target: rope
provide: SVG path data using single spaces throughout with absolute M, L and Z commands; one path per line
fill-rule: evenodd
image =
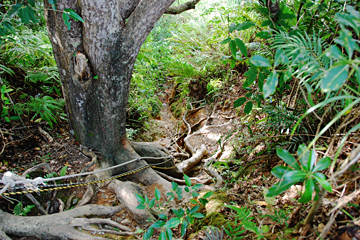
M 3 195 L 7 196 L 12 195 L 31 193 L 38 192 L 45 192 L 55 190 L 67 189 L 75 187 L 79 187 L 88 185 L 107 181 L 130 175 L 138 172 L 150 167 L 158 169 L 173 169 L 178 166 L 166 167 L 159 167 L 155 165 L 161 165 L 173 159 L 171 155 L 167 157 L 157 157 L 159 158 L 151 157 L 145 157 L 137 158 L 121 164 L 96 171 L 76 174 L 65 176 L 44 179 L 40 177 L 33 179 L 26 179 L 10 172 L 6 172 L 0 182 L 6 185 L 0 191 L 0 196 Z M 146 165 L 133 170 L 128 171 L 111 177 L 85 182 L 80 182 L 67 184 L 53 185 L 45 185 L 44 182 L 60 180 L 79 176 L 83 176 L 97 173 L 117 168 L 140 160 L 147 159 L 165 159 L 167 158 L 169 159 L 165 161 L 160 163 Z M 22 188 L 25 186 L 17 187 L 14 185 L 22 184 L 30 183 L 36 185 L 44 184 L 45 186 L 38 186 L 44 189 L 37 188 L 29 190 L 15 191 Z M 5 193 L 6 190 L 10 191 L 11 190 L 15 192 L 11 192 Z

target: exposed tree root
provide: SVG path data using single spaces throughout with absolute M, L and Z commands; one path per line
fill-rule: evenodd
M 209 175 L 212 177 L 216 178 L 216 183 L 215 188 L 219 188 L 223 186 L 224 181 L 220 174 L 217 173 L 216 170 L 209 167 L 203 167 L 202 169 Z
M 207 154 L 207 150 L 205 146 L 206 145 L 202 145 L 200 149 L 198 149 L 194 155 L 189 159 L 182 162 L 177 165 L 179 169 L 180 170 L 186 174 L 187 173 L 191 170 L 191 168 L 195 166 L 198 162 L 200 162 L 203 157 L 203 156 Z
M 91 185 L 87 185 L 87 189 L 81 200 L 77 203 L 75 207 L 79 207 L 84 205 L 90 202 L 94 194 L 94 185 L 90 184 Z M 87 181 L 91 181 L 94 180 L 94 176 L 88 176 L 86 179 Z
M 47 240 L 56 239 L 67 239 L 90 240 L 95 240 L 106 239 L 102 237 L 93 236 L 83 231 L 84 230 L 92 232 L 90 233 L 101 234 L 110 231 L 110 230 L 92 227 L 92 225 L 99 225 L 99 227 L 108 226 L 127 231 L 123 232 L 111 231 L 111 233 L 119 235 L 134 235 L 134 233 L 129 232 L 129 228 L 107 219 L 95 218 L 90 219 L 86 218 L 80 218 L 78 217 L 91 216 L 110 216 L 122 210 L 123 206 L 109 207 L 94 205 L 88 205 L 63 212 L 51 215 L 31 217 L 21 216 L 14 216 L 1 210 L 0 211 L 0 230 L 7 234 L 11 234 L 19 236 L 32 236 Z
M 143 195 L 142 191 L 140 187 L 134 183 L 130 182 L 121 182 L 117 180 L 114 180 L 109 183 L 108 188 L 116 193 L 116 195 L 121 204 L 127 211 L 131 218 L 139 224 L 142 225 L 146 225 L 148 219 L 155 219 L 154 217 L 148 209 L 138 209 L 136 208 L 139 204 L 136 198 L 135 194 Z
M 13 240 L 11 238 L 7 236 L 4 232 L 0 230 L 0 239 L 5 240 Z
M 81 149 L 84 154 L 92 159 L 91 162 L 86 165 L 81 171 L 81 173 L 86 172 L 94 165 L 97 164 L 97 157 L 95 153 L 91 151 L 90 152 L 87 148 L 83 147 L 81 148 L 83 149 Z M 81 178 L 82 177 L 78 177 L 78 182 Z
M 150 158 L 144 160 L 149 164 L 155 164 L 163 162 L 165 160 L 153 159 L 150 157 L 168 157 L 170 153 L 169 153 L 167 149 L 158 144 L 154 143 L 138 142 L 132 142 L 131 145 L 136 152 L 138 154 L 142 157 L 148 157 Z M 177 178 L 182 178 L 183 176 L 182 171 L 178 169 L 173 161 L 174 160 L 170 160 L 161 165 L 157 165 L 156 170 L 157 170 L 166 174 L 167 175 Z
M 185 180 L 183 180 L 177 179 L 160 172 L 156 171 L 159 175 L 169 181 L 172 181 L 182 185 L 186 185 Z M 199 178 L 189 178 L 191 179 L 191 183 L 192 185 L 199 184 L 207 184 L 213 180 L 211 178 L 203 180 L 197 179 Z

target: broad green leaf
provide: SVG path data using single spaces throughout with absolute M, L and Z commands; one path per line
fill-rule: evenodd
M 284 80 L 285 82 L 291 78 L 292 76 L 292 70 L 290 67 L 284 74 Z
M 252 101 L 248 101 L 245 106 L 244 111 L 244 113 L 249 114 L 251 111 L 253 107 L 253 105 Z
M 84 22 L 82 23 L 86 22 L 75 12 L 74 11 L 70 11 L 69 13 L 70 17 L 77 21 Z
M 198 204 L 198 202 L 194 199 L 190 199 L 189 202 L 191 202 L 193 204 Z
M 207 198 L 211 197 L 213 193 L 213 191 L 210 191 L 208 192 L 202 197 L 206 199 Z
M 9 16 L 12 17 L 17 13 L 18 13 L 18 12 L 23 5 L 18 3 L 18 4 L 13 5 L 11 9 L 8 13 Z
M 247 98 L 251 98 L 252 97 L 252 93 L 250 92 L 248 93 L 246 93 L 245 96 Z
M 192 195 L 194 198 L 199 196 L 199 193 L 195 192 L 192 192 Z
M 338 38 L 335 39 L 335 43 L 336 42 L 346 49 L 347 55 L 348 53 L 348 58 L 349 60 L 352 59 L 354 49 L 355 49 L 356 44 L 356 40 L 352 38 L 352 34 L 349 30 L 343 29 L 342 29 Z
M 204 207 L 209 201 L 207 199 L 201 198 L 200 197 L 199 201 Z
M 194 207 L 189 211 L 189 214 L 193 214 L 197 212 L 199 210 L 200 206 L 198 205 Z
M 146 206 L 142 204 L 140 204 L 135 208 L 140 209 L 146 209 Z
M 233 59 L 231 59 L 230 62 L 230 67 L 233 69 L 235 66 L 236 65 L 236 61 Z M 236 56 L 235 57 L 236 59 Z
M 305 190 L 302 196 L 299 200 L 300 203 L 306 203 L 310 201 L 311 201 L 312 197 L 312 195 L 315 189 L 315 185 L 313 179 L 308 179 L 305 183 Z
M 296 17 L 294 14 L 286 13 L 284 13 L 280 15 L 279 18 L 280 19 L 284 19 L 282 20 L 288 19 L 292 19 Z
M 284 174 L 288 172 L 288 171 L 292 171 L 292 169 L 288 167 L 280 165 L 275 167 L 271 170 L 271 174 L 276 177 L 280 179 L 282 179 Z
M 67 169 L 69 165 L 66 165 L 61 169 L 59 174 L 61 175 L 59 176 L 65 176 L 67 171 Z
M 63 14 L 63 18 L 64 22 L 68 29 L 69 31 L 71 28 L 71 23 L 69 21 L 70 18 L 68 13 L 64 12 Z
M 261 27 L 269 26 L 272 25 L 272 21 L 271 20 L 268 20 L 264 21 L 261 25 Z
M 302 144 L 298 147 L 297 154 L 298 155 L 302 168 L 306 170 L 306 171 L 310 171 L 310 169 L 308 167 L 308 162 L 310 158 L 310 153 L 306 146 L 303 144 Z
M 245 22 L 237 25 L 236 28 L 237 31 L 245 30 L 253 26 L 255 26 L 255 24 L 253 22 L 249 21 L 247 22 Z
M 329 192 L 332 192 L 332 188 L 330 184 L 330 183 L 325 180 L 326 178 L 324 174 L 317 172 L 318 173 L 314 173 L 314 175 L 313 175 L 315 179 L 323 188 Z
M 188 222 L 187 221 L 183 221 L 181 227 L 181 236 L 182 238 L 185 234 L 188 226 Z
M 345 65 L 339 65 L 331 68 L 325 72 L 321 80 L 321 84 L 320 85 L 321 89 L 325 92 L 338 90 L 344 83 L 347 79 L 348 75 L 349 65 L 347 64 Z
M 157 216 L 161 219 L 162 219 L 166 220 L 167 218 L 168 217 L 164 214 L 160 214 Z
M 238 99 L 234 101 L 234 107 L 238 107 L 242 105 L 246 102 L 247 99 L 244 97 L 240 97 L 242 98 L 238 98 Z
M 263 87 L 264 97 L 265 98 L 269 97 L 270 95 L 274 93 L 278 84 L 277 72 L 276 71 L 272 71 L 274 72 L 271 72 L 267 79 L 267 80 Z
M 155 186 L 155 197 L 157 201 L 158 199 L 158 202 L 161 198 L 161 193 Z
M 242 221 L 243 225 L 244 228 L 249 231 L 256 233 L 258 232 L 258 228 L 255 223 L 248 221 Z
M 275 67 L 279 65 L 281 63 L 283 63 L 288 64 L 289 62 L 289 61 L 286 55 L 285 56 L 285 51 L 283 49 L 279 48 L 278 48 L 275 54 L 275 58 L 274 65 Z
M 180 224 L 181 220 L 180 218 L 176 217 L 177 218 L 173 218 L 168 221 L 163 227 L 168 228 L 172 228 L 176 227 Z
M 312 149 L 310 153 L 309 161 L 308 162 L 307 166 L 309 171 L 313 171 L 312 170 L 315 164 L 316 158 L 316 154 L 314 149 Z
M 27 6 L 24 6 L 20 8 L 18 14 L 23 23 L 29 23 L 29 12 L 27 8 L 25 7 Z
M 172 190 L 175 191 L 178 187 L 179 185 L 177 183 L 173 182 L 171 183 L 172 185 Z
M 356 33 L 359 37 L 360 31 L 360 30 L 358 26 L 358 21 L 354 15 L 352 15 L 341 13 L 337 13 L 335 16 L 334 20 L 335 20 L 342 24 L 346 26 L 350 26 Z M 358 12 L 357 12 L 354 8 L 355 12 L 360 13 Z
M 149 208 L 153 208 L 155 203 L 155 198 L 153 198 L 153 199 L 149 201 Z
M 231 38 L 229 37 L 220 42 L 220 44 L 226 44 L 230 42 L 231 40 Z
M 231 40 L 229 46 L 233 56 L 236 58 L 237 52 L 237 46 L 235 41 L 233 40 Z
M 197 218 L 204 218 L 204 215 L 200 213 L 195 213 L 191 215 L 192 217 Z
M 135 194 L 135 195 L 137 199 L 140 204 L 144 204 L 145 203 L 145 199 L 140 195 L 139 194 Z
M 293 185 L 299 182 L 296 181 L 296 182 L 288 180 L 283 180 L 276 184 L 271 187 L 266 195 L 266 197 L 273 197 L 278 195 L 282 193 L 288 189 Z
M 191 187 L 191 180 L 188 176 L 184 174 L 184 178 L 185 182 L 188 187 Z
M 294 171 L 290 171 L 284 174 L 283 179 L 284 177 L 284 180 L 292 181 L 292 182 L 296 183 L 304 181 L 306 177 L 306 173 L 304 171 L 300 170 L 292 170 Z
M 235 23 L 231 23 L 229 27 L 229 32 L 232 33 L 236 28 L 236 24 Z
M 254 36 L 264 39 L 268 39 L 272 37 L 272 35 L 267 31 L 261 31 L 263 32 L 259 32 Z
M 279 25 L 284 27 L 288 29 L 292 27 L 291 26 L 287 24 L 284 20 L 278 20 L 277 22 Z
M 245 71 L 244 76 L 249 77 L 253 75 L 257 75 L 258 71 L 258 69 L 253 67 L 249 67 L 251 68 L 246 72 Z
M 20 202 L 22 201 L 18 202 L 15 206 L 13 211 L 14 215 L 21 215 L 22 210 L 23 206 L 22 208 L 22 202 Z
M 312 171 L 313 172 L 321 171 L 326 169 L 330 166 L 331 162 L 331 158 L 329 157 L 324 157 L 326 158 L 322 158 L 316 165 Z
M 243 84 L 243 88 L 246 88 L 252 85 L 256 79 L 257 75 L 257 71 L 256 73 L 248 77 L 247 78 L 245 82 Z
M 346 8 L 347 11 L 353 16 L 359 20 L 360 20 L 360 12 L 356 10 L 353 6 L 349 5 L 347 5 Z
M 162 220 L 158 220 L 158 221 L 152 224 L 151 227 L 154 228 L 160 228 L 165 227 L 164 224 L 165 226 L 165 222 Z
M 195 219 L 195 218 L 190 216 L 186 216 L 186 221 L 191 224 L 193 224 Z
M 326 56 L 330 58 L 330 57 L 336 60 L 344 60 L 345 58 L 345 57 L 340 50 L 336 45 L 331 45 L 326 53 Z
M 172 240 L 172 230 L 170 228 L 166 228 L 166 236 L 168 240 Z
M 30 20 L 35 23 L 39 22 L 40 21 L 36 19 L 35 12 L 30 6 L 27 6 L 27 8 Z
M 158 240 L 166 240 L 166 236 L 165 232 L 161 232 L 159 236 Z
M 238 39 L 240 38 L 235 38 L 236 45 L 238 46 L 242 54 L 243 54 L 246 58 L 248 54 L 247 53 L 247 49 L 245 45 L 242 40 Z
M 181 207 L 180 209 L 176 210 L 178 209 L 172 209 L 172 210 L 177 217 L 179 218 L 183 217 L 185 213 L 183 209 Z
M 253 64 L 257 67 L 271 67 L 269 60 L 259 55 L 256 55 L 250 58 L 250 62 Z
M 295 158 L 286 150 L 284 149 L 276 149 L 276 152 L 279 157 L 291 167 L 297 170 L 301 170 L 301 169 Z
M 35 1 L 33 0 L 27 0 L 28 3 L 33 7 L 35 7 Z

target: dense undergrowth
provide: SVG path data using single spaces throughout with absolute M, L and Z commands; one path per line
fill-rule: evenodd
M 219 232 L 225 231 L 229 239 L 254 238 L 289 239 L 308 234 L 313 238 L 329 238 L 321 234 L 324 228 L 335 232 L 332 222 L 338 214 L 339 225 L 357 226 L 359 219 L 359 197 L 355 196 L 347 200 L 342 197 L 357 191 L 359 167 L 355 160 L 359 153 L 354 150 L 359 146 L 360 111 L 360 18 L 358 1 L 341 1 L 325 0 L 320 2 L 296 0 L 271 2 L 231 1 L 226 2 L 204 1 L 199 3 L 196 10 L 176 16 L 162 16 L 142 47 L 134 69 L 128 108 L 128 121 L 129 137 L 134 140 L 143 132 L 149 131 L 149 121 L 158 115 L 162 106 L 161 98 L 166 94 L 164 89 L 173 88 L 176 93 L 170 103 L 174 116 L 179 117 L 189 107 L 188 103 L 201 100 L 206 104 L 224 103 L 235 83 L 242 87 L 236 100 L 231 103 L 245 127 L 232 142 L 236 151 L 228 161 L 214 164 L 226 179 L 226 187 L 223 192 L 234 193 L 219 197 L 231 207 L 209 215 L 189 227 L 193 233 L 215 226 Z M 2 132 L 34 122 L 49 130 L 62 124 L 66 121 L 61 84 L 44 24 L 43 13 L 40 5 L 33 6 L 41 23 L 22 24 L 23 19 L 11 18 L 5 14 L 8 9 L 6 5 L 1 5 L 0 49 L 1 111 Z M 301 192 L 298 203 L 282 201 L 275 202 L 275 198 L 292 186 L 301 184 L 304 188 L 295 190 Z M 328 201 L 341 205 L 333 220 L 326 215 L 330 210 L 330 203 L 319 213 L 319 206 L 328 191 Z M 247 188 L 254 189 L 256 200 L 244 199 L 237 195 L 248 192 Z M 311 233 L 301 228 L 303 220 L 315 230 Z M 257 205 L 265 206 L 265 210 L 256 212 Z M 216 232 L 208 230 L 208 234 L 215 239 Z M 288 164 L 278 166 L 280 159 Z M 294 217 L 300 212 L 301 220 Z M 269 180 L 277 184 L 271 187 Z M 270 169 L 276 180 L 269 173 Z M 348 169 L 345 175 L 343 169 Z

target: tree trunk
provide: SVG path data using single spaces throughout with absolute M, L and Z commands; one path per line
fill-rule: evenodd
M 131 146 L 126 136 L 126 111 L 133 67 L 141 46 L 156 22 L 174 0 L 81 0 L 77 1 L 57 0 L 56 11 L 52 10 L 52 5 L 45 1 L 47 25 L 56 61 L 58 66 L 63 89 L 69 121 L 72 133 L 77 142 L 87 147 L 92 148 L 100 152 L 102 157 L 100 161 L 102 167 L 123 163 L 138 156 Z M 131 176 L 133 179 L 147 185 L 157 181 L 164 181 L 151 169 L 149 168 Z M 76 22 L 70 18 L 71 30 L 67 29 L 63 19 L 63 11 L 68 8 L 72 9 L 84 19 L 85 23 Z M 112 174 L 136 169 L 139 165 L 130 164 L 116 170 Z

